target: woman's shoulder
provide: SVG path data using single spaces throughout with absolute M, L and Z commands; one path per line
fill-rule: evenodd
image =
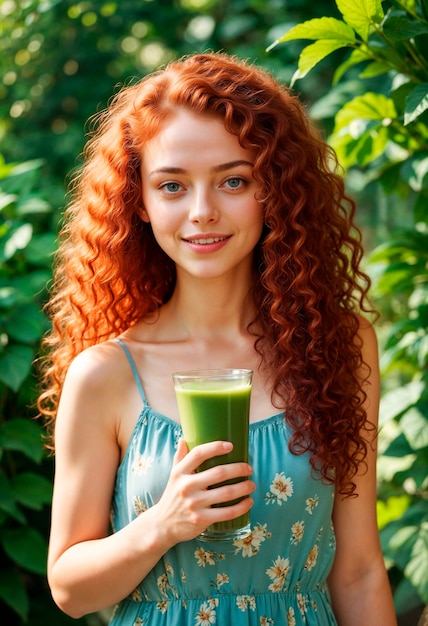
M 357 335 L 361 342 L 363 351 L 369 350 L 370 351 L 375 350 L 377 353 L 377 336 L 374 325 L 373 323 L 361 314 L 356 314 L 356 318 L 358 322 L 358 330 Z
M 77 355 L 71 363 L 67 373 L 66 380 L 78 386 L 82 384 L 93 391 L 101 388 L 105 394 L 110 387 L 116 388 L 122 384 L 128 371 L 121 347 L 117 341 L 109 340 L 87 348 Z

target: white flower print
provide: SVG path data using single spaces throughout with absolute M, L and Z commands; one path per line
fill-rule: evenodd
M 157 579 L 157 586 L 162 595 L 168 596 L 168 592 L 172 593 L 176 597 L 178 597 L 178 593 L 169 580 L 168 575 L 173 576 L 174 572 L 172 567 L 165 561 L 164 563 L 166 571 L 164 574 L 160 575 Z
M 221 585 L 226 585 L 229 581 L 229 576 L 226 574 L 220 574 L 220 573 L 215 577 L 215 581 L 210 583 L 212 587 L 215 587 L 219 592 Z
M 156 604 L 156 606 L 157 610 L 164 614 L 167 611 L 168 607 L 168 602 L 166 601 L 158 601 Z
M 273 566 L 267 569 L 266 573 L 273 582 L 268 586 L 269 590 L 274 592 L 278 592 L 283 590 L 286 582 L 286 578 L 290 571 L 290 565 L 289 560 L 290 559 L 278 556 L 274 562 Z
M 318 506 L 319 502 L 319 497 L 317 494 L 312 498 L 310 498 L 306 499 L 306 511 L 311 515 L 312 515 L 314 508 Z
M 148 507 L 139 496 L 134 496 L 133 501 L 133 507 L 135 512 L 137 516 L 144 512 L 148 509 Z
M 223 554 L 214 552 L 215 551 L 206 550 L 202 547 L 200 547 L 193 553 L 197 561 L 198 566 L 203 567 L 207 565 L 211 565 L 211 566 L 215 565 L 215 559 L 222 560 L 225 558 Z
M 210 599 L 208 601 L 201 604 L 199 611 L 196 615 L 195 620 L 195 626 L 211 626 L 212 624 L 216 624 L 216 612 L 215 608 L 218 604 L 218 600 Z
M 304 568 L 309 571 L 313 569 L 313 568 L 316 564 L 319 550 L 319 548 L 317 544 L 315 544 L 311 550 L 307 558 Z
M 140 590 L 137 588 L 133 590 L 133 591 L 131 594 L 132 599 L 136 602 L 141 602 L 142 600 L 142 598 Z
M 260 545 L 266 538 L 270 538 L 271 534 L 266 530 L 267 524 L 263 525 L 259 524 L 255 526 L 247 537 L 234 541 L 233 544 L 236 548 L 234 553 L 237 554 L 242 550 L 242 557 L 251 557 L 257 554 L 260 549 Z
M 148 469 L 152 466 L 154 460 L 153 457 L 147 457 L 144 455 L 136 455 L 132 468 L 132 472 L 133 471 L 140 475 L 143 474 L 147 474 Z
M 135 621 L 133 626 L 143 626 L 144 623 L 142 618 L 140 617 L 138 617 Z
M 265 499 L 268 504 L 277 502 L 276 503 L 281 506 L 283 501 L 285 502 L 288 498 L 292 496 L 294 492 L 294 486 L 293 482 L 291 478 L 285 476 L 284 472 L 276 474 L 270 487 L 270 492 L 266 493 Z
M 300 541 L 302 541 L 304 534 L 304 521 L 298 521 L 293 524 L 291 528 L 292 536 L 290 537 L 290 541 L 293 545 L 297 545 Z
M 294 614 L 294 609 L 291 607 L 290 607 L 287 612 L 287 626 L 296 626 L 296 622 Z
M 304 622 L 306 622 L 306 617 L 307 609 L 308 597 L 301 594 L 299 592 L 296 597 L 301 615 Z
M 330 525 L 329 548 L 335 548 L 336 546 L 336 539 L 334 526 L 332 522 L 331 521 Z
M 274 625 L 274 620 L 271 618 L 266 617 L 268 616 L 263 616 L 261 617 L 260 618 L 260 626 L 265 626 Z
M 167 595 L 167 589 L 169 585 L 167 574 L 163 574 L 157 578 L 157 586 L 162 595 Z
M 183 569 L 182 570 L 181 568 L 180 573 L 181 582 L 185 583 L 187 582 L 187 578 L 185 573 Z
M 236 605 L 242 612 L 246 612 L 249 609 L 253 611 L 255 611 L 256 607 L 255 596 L 243 595 L 241 596 L 237 596 L 236 601 Z

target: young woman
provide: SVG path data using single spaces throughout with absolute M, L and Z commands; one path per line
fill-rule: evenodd
M 396 622 L 378 538 L 375 510 L 376 429 L 379 393 L 378 357 L 374 331 L 363 315 L 372 313 L 366 299 L 369 281 L 360 268 L 362 249 L 353 221 L 354 208 L 335 169 L 334 155 L 308 120 L 299 101 L 264 71 L 223 54 L 206 54 L 187 57 L 119 92 L 87 146 L 85 164 L 76 178 L 59 249 L 51 311 L 53 323 L 40 406 L 55 431 L 56 469 L 48 573 L 54 600 L 73 618 L 116 604 L 111 623 L 115 626 L 165 625 L 393 626 Z M 189 452 L 182 438 L 172 379 L 174 371 L 225 367 L 253 369 L 250 444 L 251 467 L 242 462 L 194 472 L 203 461 L 224 454 L 232 445 L 222 441 L 201 445 Z M 196 537 L 212 523 L 236 518 L 251 509 L 251 533 L 247 539 L 206 544 Z M 209 489 L 223 480 L 249 475 L 251 480 Z M 240 502 L 221 508 L 212 505 L 236 499 Z

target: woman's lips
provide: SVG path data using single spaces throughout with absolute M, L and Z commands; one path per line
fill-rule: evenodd
M 196 236 L 198 237 L 185 238 L 184 240 L 194 251 L 199 252 L 214 252 L 221 249 L 227 242 L 230 236 Z

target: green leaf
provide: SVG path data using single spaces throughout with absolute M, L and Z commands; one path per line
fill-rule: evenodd
M 428 418 L 419 411 L 417 407 L 413 407 L 402 416 L 400 420 L 400 425 L 410 445 L 413 450 L 419 450 L 428 446 Z
M 14 194 L 9 194 L 1 193 L 0 191 L 0 211 L 14 203 L 18 198 L 18 196 Z
M 396 42 L 407 40 L 422 34 L 428 33 L 428 25 L 424 23 L 409 19 L 403 15 L 401 16 L 392 16 L 386 19 L 383 24 L 382 27 L 383 32 L 391 41 Z
M 416 224 L 421 223 L 428 224 L 428 190 L 424 191 L 423 191 L 417 196 L 414 207 L 414 220 Z
M 422 113 L 428 109 L 428 83 L 423 83 L 416 86 L 409 94 L 406 99 L 404 118 L 404 124 L 407 125 L 409 124 L 419 117 Z
M 372 58 L 366 53 L 359 48 L 354 50 L 353 50 L 349 56 L 345 61 L 341 63 L 335 71 L 332 83 L 336 85 L 345 73 L 351 68 L 358 64 L 366 61 Z
M 13 561 L 25 569 L 34 573 L 44 575 L 46 572 L 47 546 L 45 541 L 39 532 L 32 528 L 26 527 L 11 529 L 3 529 L 0 536 L 1 541 L 5 552 Z
M 360 36 L 366 42 L 369 35 L 373 24 L 380 24 L 385 16 L 382 7 L 381 0 L 336 0 L 337 7 L 342 14 L 345 22 L 353 28 Z
M 40 340 L 42 334 L 45 328 L 46 319 L 36 304 L 29 302 L 14 307 L 11 317 L 5 319 L 4 328 L 5 332 L 11 337 L 16 340 L 23 343 L 33 343 Z
M 380 406 L 380 423 L 383 424 L 390 420 L 398 417 L 417 403 L 421 396 L 425 386 L 423 381 L 413 381 L 405 385 L 404 385 L 386 393 L 382 396 Z
M 303 50 L 300 55 L 298 65 L 298 69 L 293 76 L 291 83 L 292 87 L 296 80 L 302 78 L 308 74 L 310 70 L 331 53 L 341 48 L 345 45 L 342 40 L 337 40 L 330 39 L 326 40 L 321 40 L 307 46 Z
M 37 197 L 31 197 L 26 199 L 18 205 L 16 214 L 19 216 L 24 216 L 34 214 L 45 213 L 49 213 L 51 210 L 51 206 L 46 201 L 41 198 Z
M 363 167 L 371 163 L 383 155 L 390 141 L 389 130 L 380 123 L 361 119 L 356 119 L 351 123 L 346 131 L 332 135 L 331 140 L 331 144 L 336 151 L 342 166 L 349 167 L 356 165 Z
M 45 328 L 46 319 L 37 305 L 31 302 L 26 302 L 14 308 L 11 316 L 5 320 L 4 329 L 9 336 L 22 343 L 33 343 L 40 340 L 42 334 Z
M 0 379 L 5 385 L 9 387 L 16 393 L 30 372 L 34 356 L 34 352 L 32 348 L 26 346 L 14 345 L 8 345 L 5 350 L 4 354 L 0 358 Z
M 404 571 L 405 574 L 413 585 L 418 591 L 424 603 L 428 602 L 428 569 L 426 565 L 428 561 L 428 522 L 426 522 L 421 524 L 417 537 L 412 550 L 410 559 Z
M 389 523 L 400 518 L 410 505 L 410 496 L 403 494 L 402 495 L 389 497 L 386 501 L 377 501 L 377 516 L 379 529 L 381 529 Z
M 0 447 L 8 450 L 12 450 L 21 452 L 37 463 L 41 462 L 43 455 L 42 432 L 40 426 L 33 421 L 26 419 L 16 418 L 7 421 L 0 424 Z
M 377 246 L 370 256 L 371 262 L 382 261 L 387 261 L 388 263 L 395 258 L 403 258 L 405 259 L 410 257 L 413 264 L 417 261 L 419 257 L 428 257 L 428 232 L 420 232 L 416 231 L 401 231 L 399 237 L 390 240 L 383 244 Z M 418 167 L 413 165 L 412 159 L 412 171 Z
M 15 568 L 4 568 L 4 565 L 0 570 L 0 598 L 17 613 L 24 622 L 27 621 L 29 609 L 29 601 L 27 592 L 22 578 Z
M 400 520 L 396 520 L 384 528 L 381 534 L 384 554 L 392 558 L 403 571 L 407 564 L 413 547 L 415 542 L 415 538 L 418 528 L 418 524 L 406 525 Z M 388 540 L 385 542 L 385 537 Z
M 362 166 L 367 165 L 383 155 L 390 140 L 389 124 L 396 116 L 394 101 L 381 94 L 370 92 L 363 95 L 359 95 L 343 106 L 338 112 L 335 118 L 335 124 L 333 133 L 330 139 L 332 145 L 338 154 L 339 160 L 344 167 L 349 167 L 358 164 Z
M 421 153 L 417 153 L 413 156 L 408 158 L 401 169 L 401 174 L 413 191 L 420 192 L 428 183 L 428 153 L 425 152 Z
M 22 224 L 11 227 L 7 235 L 1 244 L 0 249 L 0 263 L 13 257 L 18 250 L 22 250 L 27 246 L 31 239 L 33 231 L 31 224 Z
M 345 105 L 337 114 L 335 122 L 335 132 L 343 131 L 344 129 L 348 129 L 351 125 L 355 125 L 355 121 L 359 119 L 366 120 L 375 120 L 380 121 L 385 124 L 392 119 L 394 119 L 397 115 L 393 100 L 379 93 L 369 92 L 363 95 L 358 96 Z
M 400 459 L 406 457 L 414 457 L 413 451 L 403 433 L 401 433 L 394 438 L 388 446 L 383 452 L 383 456 L 386 457 L 396 458 Z M 403 469 L 400 463 L 399 468 L 395 471 L 400 471 Z
M 51 258 L 57 247 L 57 238 L 55 233 L 44 233 L 42 234 L 34 235 L 26 249 L 26 259 L 33 264 L 51 265 Z
M 371 63 L 361 72 L 360 77 L 363 78 L 372 78 L 386 73 L 390 70 L 390 66 L 383 62 L 376 61 Z
M 12 517 L 21 523 L 25 524 L 25 517 L 17 506 L 10 484 L 7 478 L 4 473 L 0 471 L 0 511 L 1 511 Z
M 421 599 L 413 586 L 407 578 L 402 578 L 394 590 L 394 603 L 397 614 L 403 614 L 417 607 L 420 607 Z
M 12 477 L 10 483 L 15 499 L 23 505 L 36 510 L 40 510 L 44 505 L 51 503 L 52 489 L 51 481 L 47 480 L 44 476 L 29 472 L 24 472 Z
M 353 30 L 346 24 L 342 21 L 331 17 L 323 17 L 309 20 L 295 26 L 288 31 L 279 39 L 277 43 L 281 43 L 287 41 L 299 39 L 320 40 L 329 40 L 342 41 L 343 46 L 351 44 L 355 42 L 355 35 Z

